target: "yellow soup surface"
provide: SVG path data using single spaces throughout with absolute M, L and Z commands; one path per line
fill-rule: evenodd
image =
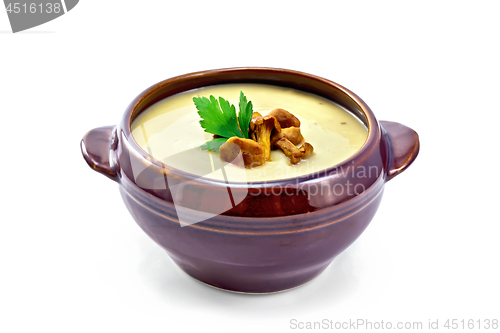
M 132 121 L 132 135 L 140 147 L 155 158 L 170 166 L 199 176 L 223 181 L 228 174 L 235 175 L 230 181 L 254 182 L 290 178 L 318 172 L 338 164 L 347 159 L 362 147 L 367 137 L 367 128 L 358 118 L 336 104 L 320 96 L 289 88 L 259 84 L 227 84 L 200 88 L 184 92 L 164 99 L 149 107 Z M 220 95 L 238 108 L 240 90 L 244 92 L 248 100 L 252 102 L 254 110 L 264 115 L 276 108 L 282 108 L 294 114 L 301 122 L 301 131 L 306 141 L 314 146 L 314 154 L 293 166 L 281 150 L 272 150 L 271 161 L 267 161 L 264 165 L 250 169 L 242 169 L 237 166 L 224 163 L 225 173 L 217 172 L 217 165 L 221 164 L 218 154 L 199 149 L 199 146 L 212 139 L 212 134 L 206 133 L 199 123 L 200 117 L 193 102 L 193 97 L 214 95 L 217 99 Z

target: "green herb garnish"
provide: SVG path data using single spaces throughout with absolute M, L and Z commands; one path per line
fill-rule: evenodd
M 228 139 L 229 138 L 216 138 L 212 140 L 211 140 L 200 146 L 201 149 L 206 150 L 211 150 L 217 152 L 218 152 L 221 145 L 225 143 Z
M 249 138 L 249 134 L 248 132 L 253 113 L 253 106 L 251 101 L 247 101 L 246 97 L 242 91 L 240 91 L 240 97 L 239 108 L 238 121 L 241 129 L 242 129 L 244 136 L 244 138 Z
M 200 124 L 206 132 L 220 136 L 200 146 L 201 149 L 215 150 L 215 152 L 219 151 L 220 146 L 231 137 L 249 138 L 249 127 L 253 112 L 253 107 L 251 101 L 247 101 L 246 95 L 240 90 L 239 112 L 237 117 L 235 106 L 230 104 L 228 101 L 221 97 L 217 100 L 214 96 L 210 95 L 210 98 L 204 97 L 194 97 L 193 101 L 201 118 Z

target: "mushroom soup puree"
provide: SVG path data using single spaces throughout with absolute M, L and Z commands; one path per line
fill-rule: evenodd
M 243 169 L 235 165 L 223 163 L 226 173 L 243 175 L 239 181 L 266 181 L 296 177 L 318 172 L 338 164 L 347 159 L 362 147 L 367 137 L 367 128 L 359 119 L 336 104 L 322 97 L 290 88 L 259 84 L 226 84 L 200 88 L 184 92 L 164 99 L 149 107 L 133 120 L 131 128 L 133 137 L 140 147 L 155 158 L 174 168 L 211 179 L 224 180 L 223 172 L 217 172 L 215 165 L 220 164 L 219 154 L 201 150 L 199 146 L 212 139 L 213 135 L 205 132 L 199 123 L 200 117 L 193 102 L 192 97 L 214 95 L 217 99 L 220 95 L 235 106 L 238 113 L 239 96 L 241 89 L 252 104 L 254 111 L 266 115 L 275 108 L 287 109 L 301 121 L 301 131 L 306 141 L 313 145 L 315 154 L 295 165 L 291 165 L 290 160 L 279 150 L 272 150 L 271 160 L 261 166 L 249 169 Z M 234 176 L 230 181 L 236 181 Z

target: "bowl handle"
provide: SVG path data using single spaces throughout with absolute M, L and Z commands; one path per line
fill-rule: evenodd
M 387 181 L 393 178 L 410 166 L 417 156 L 419 152 L 419 136 L 415 131 L 408 127 L 395 122 L 385 121 L 380 121 L 381 126 L 385 132 L 388 139 L 391 152 L 390 156 L 392 156 L 387 175 Z
M 116 149 L 117 143 L 116 130 L 116 126 L 107 126 L 90 130 L 83 138 L 81 142 L 81 149 L 84 158 L 90 167 L 96 171 L 103 174 L 113 180 L 118 182 L 118 176 L 115 165 L 110 162 L 110 154 L 112 150 Z

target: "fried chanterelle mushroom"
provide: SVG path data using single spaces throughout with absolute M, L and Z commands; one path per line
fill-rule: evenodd
M 300 135 L 300 131 L 295 130 L 287 133 L 287 129 L 283 129 L 280 133 L 275 134 L 271 139 L 273 146 L 282 150 L 285 155 L 289 158 L 292 164 L 296 164 L 300 162 L 302 158 L 306 158 L 310 156 L 313 152 L 313 148 L 311 144 L 304 142 L 304 138 Z M 301 147 L 299 148 L 296 146 L 301 143 L 303 143 Z
M 271 137 L 276 134 L 281 132 L 281 128 L 278 122 L 275 117 L 269 116 L 261 116 L 259 113 L 255 112 L 251 120 L 250 125 L 249 131 L 251 138 L 259 143 L 262 147 L 267 161 L 271 161 Z
M 306 142 L 304 142 L 304 143 L 299 149 L 301 152 L 302 153 L 301 158 L 306 158 L 310 156 L 313 152 L 313 150 L 314 150 L 312 145 Z
M 261 145 L 254 140 L 236 137 L 231 137 L 222 145 L 220 147 L 219 151 L 220 155 L 220 159 L 227 162 L 233 162 L 237 157 L 240 152 L 241 152 L 243 159 L 244 164 L 246 168 L 256 167 L 264 164 L 266 160 L 264 150 Z
M 300 129 L 301 128 L 292 126 L 287 128 L 282 128 L 281 132 L 282 136 L 286 138 L 293 143 L 293 144 L 298 145 L 302 144 L 304 142 L 304 138 L 301 133 Z
M 257 112 L 253 113 L 249 128 L 249 133 L 250 139 L 235 137 L 230 138 L 220 148 L 220 158 L 225 161 L 230 162 L 235 161 L 239 153 L 242 153 L 244 163 L 246 168 L 256 167 L 262 165 L 267 161 L 271 161 L 271 149 L 279 147 L 290 160 L 291 164 L 297 164 L 303 159 L 309 157 L 313 152 L 313 146 L 305 141 L 300 130 L 300 121 L 291 113 L 283 109 L 274 109 L 268 115 L 264 116 Z
M 302 153 L 291 141 L 284 137 L 281 138 L 275 142 L 275 145 L 282 150 L 285 155 L 289 158 L 292 164 L 296 164 L 300 162 L 301 160 Z
M 272 116 L 276 118 L 282 128 L 295 127 L 300 127 L 300 122 L 298 118 L 296 117 L 291 113 L 286 110 L 279 108 L 272 110 L 268 115 L 268 116 Z

